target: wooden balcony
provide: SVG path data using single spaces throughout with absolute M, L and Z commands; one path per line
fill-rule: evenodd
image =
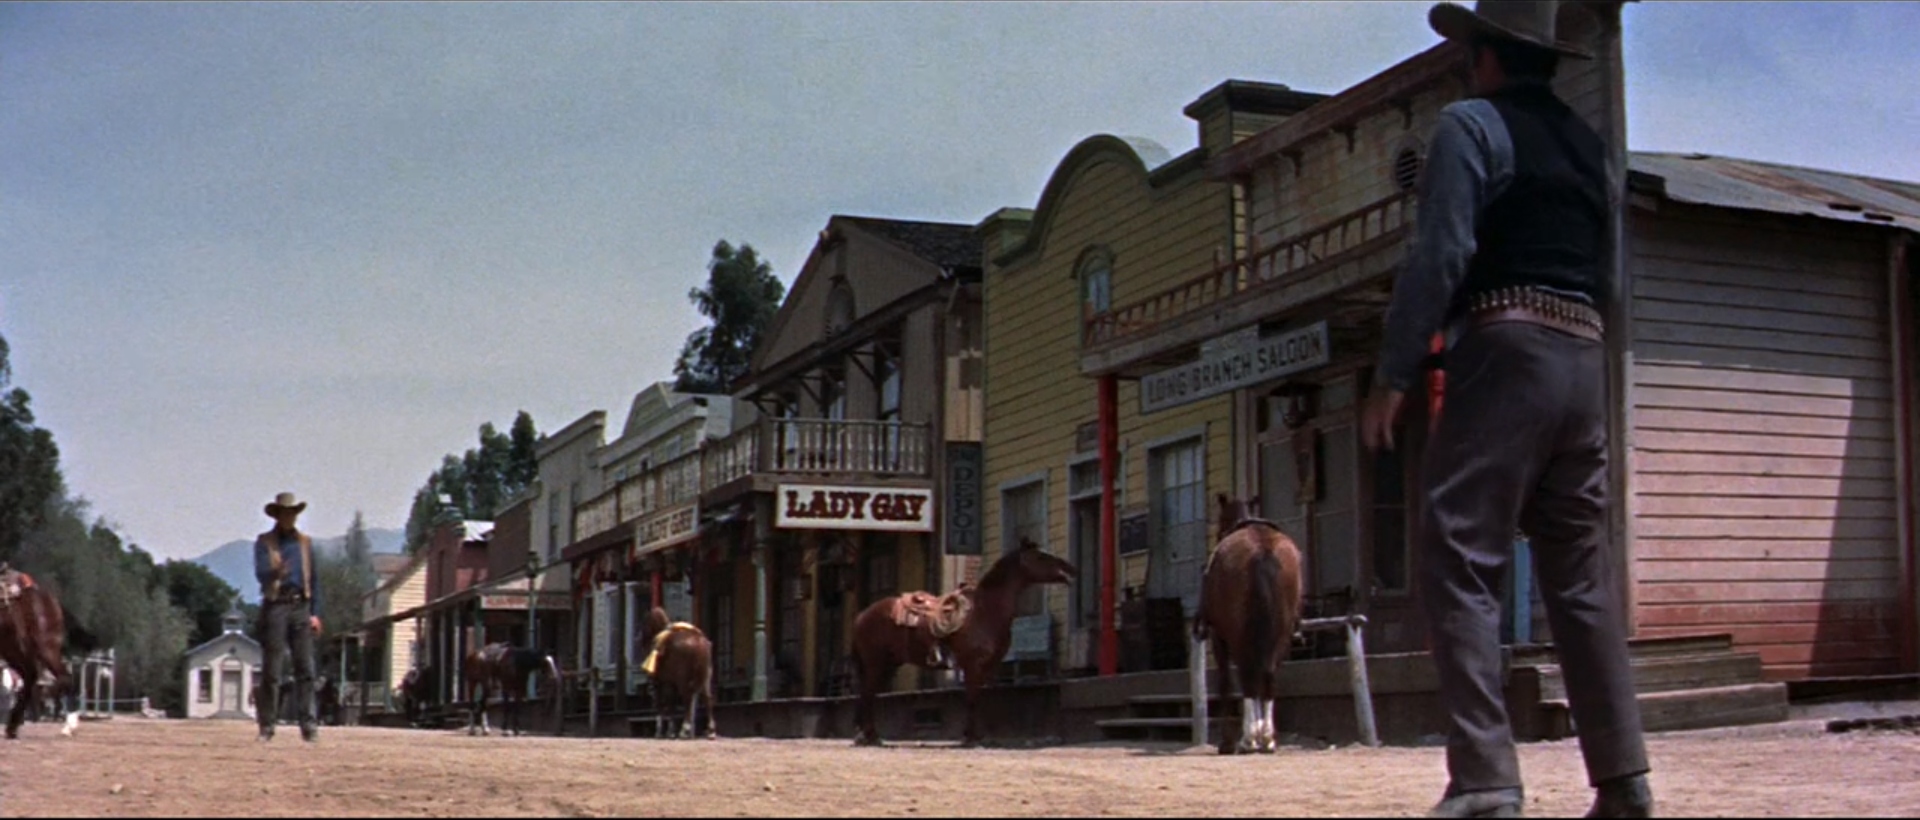
M 629 478 L 613 488 L 574 507 L 573 544 L 596 551 L 602 547 L 585 543 L 648 515 L 699 502 L 704 494 L 732 487 L 757 488 L 775 481 L 809 477 L 879 483 L 901 482 L 924 485 L 931 475 L 933 438 L 931 425 L 863 420 L 764 419 L 754 425 Z
M 765 419 L 707 447 L 702 491 L 708 493 L 743 484 L 758 487 L 761 482 L 748 479 L 787 479 L 801 478 L 878 480 L 882 483 L 895 479 L 924 482 L 931 474 L 933 438 L 930 424 L 858 420 L 800 419 Z
M 1206 340 L 1319 299 L 1329 297 L 1393 272 L 1417 214 L 1414 194 L 1403 191 L 1268 248 L 1261 248 L 1140 300 L 1089 318 L 1083 329 L 1082 373 L 1092 375 L 1116 372 L 1132 375 L 1167 364 L 1161 360 Z
M 697 502 L 702 485 L 703 451 L 696 450 L 670 460 L 627 479 L 614 488 L 577 506 L 574 513 L 574 542 L 579 542 L 659 511 Z

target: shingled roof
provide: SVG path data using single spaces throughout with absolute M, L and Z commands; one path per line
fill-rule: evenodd
M 886 238 L 908 249 L 918 256 L 944 268 L 979 271 L 985 246 L 975 234 L 973 225 L 964 224 L 849 216 L 836 217 Z

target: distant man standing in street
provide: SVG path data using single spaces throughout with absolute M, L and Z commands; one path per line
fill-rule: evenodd
M 290 652 L 295 674 L 294 705 L 303 741 L 317 741 L 317 723 L 313 707 L 315 671 L 314 641 L 322 626 L 311 539 L 296 528 L 296 519 L 307 505 L 284 491 L 265 507 L 266 514 L 277 522 L 273 529 L 258 536 L 254 548 L 255 574 L 261 585 L 262 600 L 257 629 L 264 655 L 264 673 L 256 706 L 260 742 L 273 740 L 280 704 L 283 658 Z
M 1613 288 L 1609 267 L 1612 221 L 1604 141 L 1550 89 L 1560 57 L 1591 57 L 1555 39 L 1556 2 L 1483 0 L 1472 11 L 1447 2 L 1433 7 L 1428 22 L 1445 38 L 1466 43 L 1472 60 L 1473 95 L 1441 111 L 1422 174 L 1416 231 L 1387 312 L 1382 360 L 1360 422 L 1368 448 L 1393 447 L 1393 427 L 1405 394 L 1414 389 L 1433 334 L 1445 327 L 1454 341 L 1444 355 L 1446 403 L 1425 451 L 1421 477 L 1425 504 L 1419 533 L 1420 595 L 1428 617 L 1443 702 L 1449 714 L 1447 790 L 1429 817 L 1517 817 L 1525 810 L 1521 775 L 1501 684 L 1500 591 L 1518 530 L 1528 534 L 1590 781 L 1598 793 L 1588 817 L 1647 817 L 1653 811 L 1642 727 L 1631 676 L 1621 598 L 1607 561 L 1608 459 L 1607 369 L 1601 312 Z

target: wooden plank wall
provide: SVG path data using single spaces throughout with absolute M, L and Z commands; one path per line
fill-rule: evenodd
M 1633 452 L 1638 634 L 1645 637 L 1724 630 L 1761 655 L 1770 679 L 1897 672 L 1899 571 L 1896 533 L 1891 379 L 1883 242 L 1802 220 L 1662 203 L 1657 214 L 1635 208 L 1630 215 L 1634 287 Z
M 1226 250 L 1230 235 L 1228 186 L 1201 179 L 1197 172 L 1154 188 L 1133 158 L 1116 149 L 1078 158 L 1070 155 L 1054 173 L 1063 176 L 1060 192 L 1048 211 L 1035 214 L 1036 249 L 987 274 L 984 290 L 985 354 L 985 502 L 983 571 L 1003 551 L 1001 483 L 1038 474 L 1048 477 L 1046 549 L 1063 556 L 1069 552 L 1068 463 L 1076 456 L 1075 428 L 1097 418 L 1097 381 L 1079 375 L 1081 319 L 1076 268 L 1089 250 L 1102 247 L 1112 256 L 1112 304 L 1121 305 L 1211 268 L 1216 249 Z M 1139 415 L 1138 383 L 1122 380 L 1118 392 L 1119 430 L 1124 472 L 1118 479 L 1121 500 L 1130 506 L 1146 503 L 1146 442 L 1195 427 L 1207 430 L 1207 493 L 1231 491 L 1231 396 L 1225 395 L 1144 417 Z M 1068 592 L 1052 586 L 1045 595 L 1056 625 L 1056 658 L 1065 656 Z M 1122 557 L 1121 587 L 1143 582 L 1145 554 Z

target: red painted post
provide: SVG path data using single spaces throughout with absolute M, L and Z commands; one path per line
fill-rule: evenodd
M 1117 377 L 1109 373 L 1101 377 L 1098 383 L 1098 426 L 1101 493 L 1099 531 L 1100 535 L 1100 639 L 1098 655 L 1098 667 L 1101 676 L 1117 675 L 1119 646 L 1117 630 L 1117 543 L 1116 476 L 1118 464 L 1117 429 Z
M 1429 434 L 1436 429 L 1443 403 L 1445 376 L 1443 369 L 1435 368 L 1428 373 L 1429 400 L 1428 415 Z M 1436 355 L 1444 353 L 1445 347 L 1444 334 L 1436 332 L 1431 339 L 1430 352 Z

